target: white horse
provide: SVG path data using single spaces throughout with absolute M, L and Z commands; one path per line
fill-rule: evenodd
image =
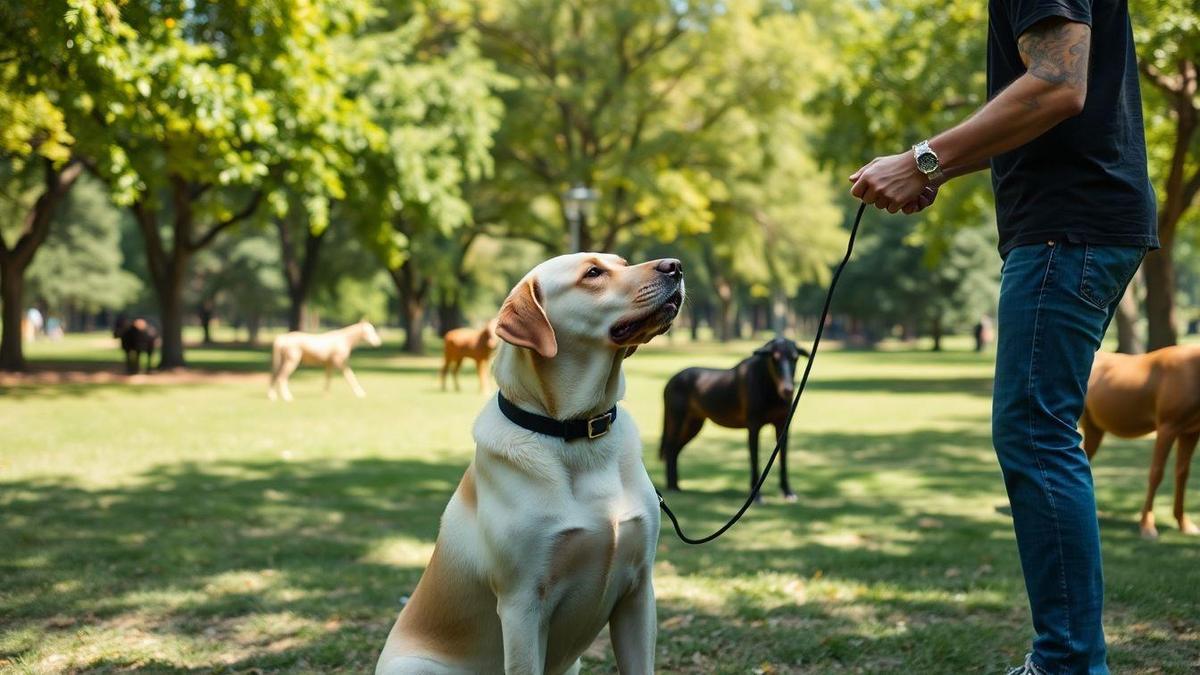
M 365 397 L 365 393 L 349 366 L 348 361 L 351 351 L 363 339 L 372 346 L 378 347 L 382 341 L 373 325 L 364 319 L 347 327 L 319 334 L 291 332 L 279 336 L 274 340 L 272 354 L 272 374 L 268 394 L 270 401 L 280 396 L 286 401 L 292 401 L 293 397 L 288 385 L 288 378 L 301 363 L 309 365 L 322 365 L 326 368 L 325 391 L 329 392 L 333 368 L 339 369 L 358 398 Z

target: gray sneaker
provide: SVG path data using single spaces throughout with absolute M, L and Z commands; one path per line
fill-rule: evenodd
M 1023 665 L 1012 669 L 1006 675 L 1046 675 L 1046 673 L 1034 664 L 1031 653 L 1026 655 L 1025 661 Z

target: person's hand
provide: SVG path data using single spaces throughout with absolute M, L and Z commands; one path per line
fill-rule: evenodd
M 905 204 L 902 208 L 903 212 L 910 215 L 922 211 L 933 203 L 937 197 L 939 186 L 931 182 L 921 192 L 915 201 Z
M 928 178 L 917 168 L 915 159 L 910 151 L 899 154 L 876 158 L 850 176 L 849 180 L 853 185 L 851 192 L 853 196 L 868 204 L 896 213 L 910 204 L 917 205 L 923 191 L 929 184 Z

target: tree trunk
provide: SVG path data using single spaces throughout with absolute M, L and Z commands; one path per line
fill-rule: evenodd
M 6 266 L 0 279 L 0 300 L 3 304 L 2 336 L 0 336 L 0 370 L 14 372 L 24 370 L 25 366 L 22 345 L 21 325 L 24 314 L 23 301 L 23 274 L 24 270 Z
M 722 343 L 730 341 L 734 336 L 735 331 L 734 324 L 736 320 L 736 312 L 731 290 L 726 283 L 722 282 L 718 285 L 717 331 L 717 338 Z
M 420 354 L 424 353 L 423 333 L 425 308 L 423 302 L 414 298 L 410 298 L 404 301 L 403 306 L 405 325 L 405 341 L 402 348 L 406 353 L 415 354 Z
M 411 260 L 396 270 L 388 270 L 397 290 L 405 331 L 405 341 L 401 350 L 411 354 L 422 354 L 424 350 L 423 333 L 426 300 L 429 283 L 427 279 L 417 279 L 417 273 Z
M 460 300 L 456 294 L 454 299 L 439 302 L 437 311 L 438 331 L 440 336 L 444 336 L 447 332 L 463 325 L 465 322 Z
M 1161 248 L 1148 254 L 1142 266 L 1146 285 L 1146 308 L 1148 323 L 1148 349 L 1153 350 L 1176 344 L 1178 335 L 1174 304 L 1175 276 L 1172 255 L 1178 225 L 1200 191 L 1200 169 L 1194 169 L 1188 174 L 1194 136 L 1200 125 L 1200 113 L 1195 105 L 1200 69 L 1194 60 L 1181 58 L 1176 61 L 1177 73 L 1160 72 L 1150 61 L 1143 59 L 1139 65 L 1143 77 L 1163 92 L 1174 114 L 1175 133 L 1172 153 L 1157 216 L 1158 234 Z
M 19 371 L 25 367 L 21 342 L 21 319 L 24 312 L 23 301 L 24 273 L 48 235 L 53 216 L 58 206 L 82 173 L 83 163 L 73 160 L 59 170 L 50 160 L 44 160 L 43 191 L 29 213 L 25 215 L 22 229 L 14 245 L 9 249 L 0 232 L 0 278 L 2 310 L 3 326 L 0 331 L 0 370 Z
M 182 275 L 171 275 L 176 282 L 158 290 L 158 297 L 162 324 L 161 347 L 159 369 L 170 369 L 186 367 L 182 334 L 184 311 Z
M 213 300 L 209 298 L 202 300 L 198 308 L 197 314 L 200 321 L 203 333 L 202 343 L 206 345 L 210 345 L 214 342 L 211 331 L 211 325 L 215 309 Z
M 170 185 L 172 238 L 168 249 L 159 230 L 159 211 L 149 208 L 146 194 L 130 206 L 142 235 L 148 266 L 158 300 L 162 324 L 160 369 L 180 368 L 186 366 L 182 334 L 184 314 L 183 289 L 189 263 L 194 253 L 208 246 L 223 232 L 235 224 L 253 215 L 262 199 L 262 190 L 254 191 L 241 210 L 197 233 L 193 209 L 195 202 L 205 190 L 205 186 L 194 184 L 177 175 L 170 175 L 169 180 Z
M 937 352 L 943 351 L 942 350 L 943 324 L 941 314 L 934 316 L 931 326 L 931 333 L 933 340 L 933 344 L 932 351 Z
M 1174 303 L 1175 287 L 1175 274 L 1170 248 L 1164 240 L 1162 249 L 1148 253 L 1142 265 L 1146 283 L 1146 296 L 1145 300 L 1148 325 L 1148 349 L 1153 350 L 1176 344 L 1178 334 Z
M 1118 341 L 1117 352 L 1128 354 L 1139 354 L 1144 352 L 1145 347 L 1138 333 L 1136 324 L 1139 314 L 1139 304 L 1137 299 L 1138 279 L 1136 275 L 1133 281 L 1131 281 L 1118 305 L 1114 319 L 1116 324 Z
M 261 320 L 261 316 L 257 314 L 252 314 L 247 320 L 247 341 L 249 345 L 253 346 L 257 345 L 262 322 Z
M 284 275 L 289 300 L 288 317 L 288 327 L 291 332 L 303 329 L 307 299 L 317 267 L 322 242 L 329 227 L 314 235 L 311 228 L 306 228 L 303 254 L 301 259 L 294 247 L 289 225 L 283 218 L 275 218 L 275 224 L 279 233 Z

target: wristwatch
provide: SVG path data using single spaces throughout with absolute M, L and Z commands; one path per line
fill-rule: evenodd
M 945 179 L 937 155 L 931 147 L 927 139 L 913 146 L 913 152 L 917 167 L 931 182 L 941 182 Z

